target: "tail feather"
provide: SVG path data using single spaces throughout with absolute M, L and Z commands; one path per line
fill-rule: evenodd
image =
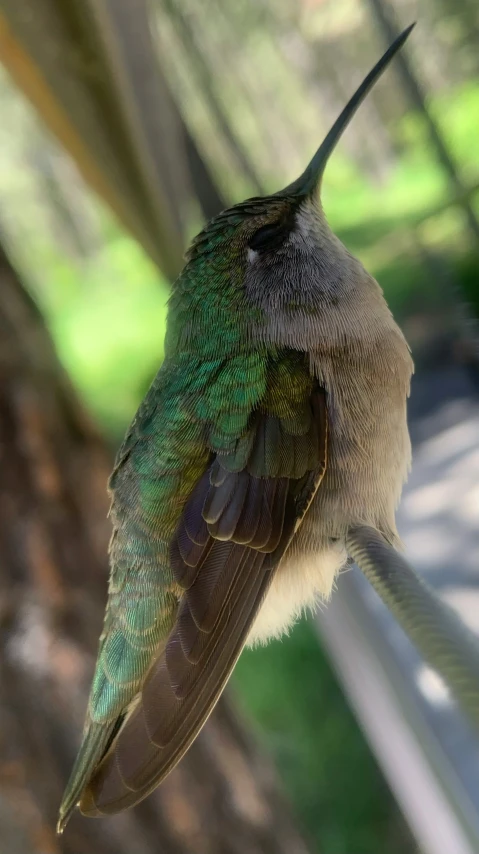
M 117 728 L 117 720 L 112 722 L 99 724 L 90 722 L 86 730 L 81 747 L 78 754 L 67 785 L 65 791 L 59 811 L 59 817 L 56 830 L 58 834 L 62 833 L 81 798 L 82 793 L 92 773 L 92 769 L 98 765 L 106 751 Z

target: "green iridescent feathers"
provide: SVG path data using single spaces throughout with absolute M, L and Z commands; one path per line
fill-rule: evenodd
M 177 524 L 167 542 L 168 577 L 172 574 L 177 586 L 178 607 L 172 632 L 156 651 L 155 662 L 142 683 L 141 696 L 104 759 L 95 770 L 83 794 L 80 808 L 88 815 L 113 813 L 139 802 L 168 773 L 206 720 L 237 658 L 281 556 L 324 471 L 325 451 L 324 399 L 320 390 L 314 388 L 302 354 L 287 351 L 259 360 L 251 353 L 251 363 L 263 380 L 262 394 L 243 393 L 239 398 L 221 393 L 231 382 L 244 383 L 249 371 L 230 375 L 235 360 L 226 361 L 202 400 L 192 398 L 193 406 L 189 413 L 190 424 L 200 424 L 209 453 L 208 466 L 191 488 Z M 249 410 L 244 404 L 248 399 L 255 407 Z M 135 444 L 128 455 L 131 462 L 135 453 Z M 212 414 L 219 406 L 219 416 L 212 420 Z M 284 382 L 281 389 L 275 385 L 280 377 Z M 174 502 L 178 494 L 164 496 Z M 124 485 L 116 483 L 116 495 Z

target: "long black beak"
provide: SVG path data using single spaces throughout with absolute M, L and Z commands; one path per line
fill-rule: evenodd
M 301 176 L 284 190 L 280 194 L 305 196 L 312 195 L 319 187 L 328 160 L 336 145 L 361 103 L 389 64 L 392 59 L 405 42 L 415 25 L 414 22 L 398 36 L 360 85 L 336 121 L 317 151 Z

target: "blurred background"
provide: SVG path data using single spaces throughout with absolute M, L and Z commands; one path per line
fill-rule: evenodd
M 178 852 L 280 851 L 277 797 L 289 800 L 288 827 L 281 830 L 286 851 L 343 854 L 477 851 L 479 844 L 478 746 L 446 692 L 422 666 L 358 578 L 340 580 L 337 604 L 314 620 L 302 620 L 287 641 L 242 655 L 231 684 L 236 712 L 220 711 L 237 753 L 207 803 L 196 805 L 202 764 L 195 758 L 158 803 L 160 819 L 140 810 L 137 819 L 108 821 L 109 839 L 97 824 L 74 818 L 72 835 L 57 841 L 52 832 L 54 810 L 78 741 L 105 594 L 106 500 L 101 496 L 111 456 L 161 362 L 168 293 L 190 238 L 220 209 L 246 197 L 277 190 L 298 176 L 356 86 L 400 29 L 418 19 L 408 43 L 359 111 L 327 169 L 322 202 L 333 230 L 378 280 L 412 347 L 417 369 L 411 404 L 411 424 L 417 464 L 401 515 L 401 531 L 413 561 L 478 630 L 479 479 L 479 5 L 471 0 L 223 0 L 0 0 L 0 333 L 0 360 L 3 394 L 0 555 L 6 570 L 1 590 L 2 683 L 0 753 L 0 829 L 5 826 L 6 854 L 97 851 Z M 275 819 L 263 827 L 251 804 L 242 806 L 248 830 L 240 849 L 231 840 L 239 808 L 231 797 L 220 822 L 206 820 L 246 746 L 234 728 L 239 714 L 251 738 L 251 762 L 268 769 L 261 794 Z M 157 819 L 176 827 L 176 836 L 155 836 Z M 240 799 L 253 784 L 243 771 Z M 400 749 L 402 726 L 413 742 Z M 191 819 L 192 801 L 202 821 Z

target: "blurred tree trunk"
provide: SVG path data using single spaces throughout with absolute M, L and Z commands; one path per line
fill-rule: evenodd
M 47 209 L 47 215 L 50 221 L 52 235 L 62 251 L 77 261 L 87 259 L 98 247 L 98 234 L 85 203 L 85 196 L 81 191 L 76 172 L 68 158 L 53 147 L 49 138 L 44 135 L 41 128 L 37 127 L 38 132 L 33 134 L 25 153 L 26 162 L 31 168 L 36 178 L 37 186 Z
M 198 45 L 194 32 L 191 27 L 189 17 L 185 14 L 178 4 L 172 0 L 163 0 L 163 7 L 171 19 L 186 50 L 190 61 L 193 65 L 201 93 L 215 121 L 219 132 L 230 149 L 241 171 L 250 184 L 255 193 L 260 194 L 262 190 L 262 184 L 254 166 L 253 162 L 234 132 L 224 107 L 217 95 L 214 78 L 210 67 Z
M 227 207 L 228 201 L 223 197 L 212 176 L 211 171 L 200 153 L 195 140 L 178 111 L 178 118 L 182 125 L 184 137 L 185 148 L 193 186 L 196 197 L 199 203 L 205 219 L 209 220 L 217 215 L 219 212 Z
M 0 245 L 0 553 L 0 825 L 2 829 L 0 848 L 6 854 L 149 854 L 241 854 L 306 854 L 306 849 L 277 790 L 272 769 L 249 739 L 225 700 L 182 763 L 159 790 L 136 809 L 116 818 L 93 821 L 75 815 L 62 838 L 53 835 L 56 813 L 80 734 L 106 593 L 108 524 L 105 484 L 111 462 L 103 444 L 83 412 L 55 354 L 38 310 L 23 288 Z

